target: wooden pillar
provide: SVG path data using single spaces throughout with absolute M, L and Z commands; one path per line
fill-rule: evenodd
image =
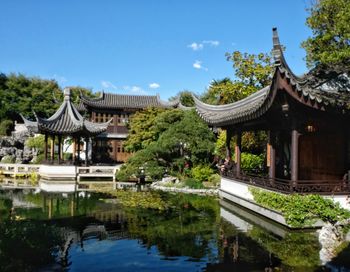
M 61 153 L 62 149 L 61 148 L 62 137 L 60 134 L 58 137 L 58 161 L 57 159 L 58 163 L 59 165 L 61 161 Z
M 240 175 L 241 169 L 241 143 L 242 135 L 241 131 L 237 131 L 236 137 L 237 137 L 236 141 L 235 150 L 235 154 L 236 170 L 236 174 L 239 175 Z
M 88 149 L 89 139 L 87 136 L 85 139 L 85 165 L 87 168 L 88 164 Z
M 51 149 L 50 151 L 51 155 L 50 153 L 51 157 L 51 161 L 53 164 L 54 160 L 54 156 L 55 144 L 55 135 L 53 135 L 51 141 Z
M 80 159 L 80 137 L 78 137 L 77 142 L 78 142 L 77 155 L 77 161 L 79 165 Z
M 48 156 L 47 152 L 48 150 L 47 151 L 48 147 L 48 135 L 49 134 L 45 133 L 45 143 L 44 152 L 44 156 L 45 162 L 47 162 Z
M 299 147 L 298 149 L 299 143 L 299 132 L 295 129 L 293 129 L 291 133 L 291 179 L 293 183 L 293 186 L 295 186 L 298 179 L 298 165 Z
M 233 132 L 231 128 L 227 128 L 226 131 L 226 158 L 229 158 L 230 161 L 232 158 L 232 154 L 231 147 L 230 145 L 233 134 Z
M 75 164 L 76 160 L 76 138 L 73 138 L 73 147 L 72 156 L 73 164 Z
M 275 179 L 275 175 L 276 159 L 276 150 L 275 152 L 276 137 L 275 132 L 269 130 L 268 135 L 267 156 L 267 165 L 269 168 L 269 178 L 273 180 Z

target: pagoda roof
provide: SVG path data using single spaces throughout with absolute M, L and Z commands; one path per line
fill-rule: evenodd
M 67 87 L 64 91 L 64 100 L 59 108 L 51 117 L 47 119 L 39 117 L 34 113 L 36 118 L 36 122 L 29 120 L 22 116 L 22 118 L 27 128 L 31 131 L 35 133 L 46 133 L 56 135 L 96 135 L 106 131 L 108 126 L 111 121 L 103 123 L 94 123 L 87 120 L 82 116 L 71 101 L 70 95 L 70 91 Z
M 86 109 L 87 106 L 95 108 L 104 109 L 123 109 L 127 108 L 132 109 L 143 109 L 149 107 L 153 107 L 174 108 L 179 105 L 179 99 L 175 99 L 174 101 L 168 102 L 162 101 L 158 95 L 132 95 L 118 94 L 106 93 L 102 92 L 99 98 L 91 98 L 87 97 L 82 94 L 80 96 L 80 100 Z
M 271 84 L 243 99 L 230 104 L 222 105 L 211 105 L 204 103 L 194 96 L 195 105 L 197 113 L 210 125 L 217 126 L 223 126 L 236 124 L 256 119 L 266 113 L 271 106 L 273 102 L 277 92 L 280 88 L 279 83 L 280 79 L 286 80 L 290 87 L 287 92 L 301 103 L 319 110 L 336 109 L 340 112 L 347 112 L 350 104 L 350 80 L 349 73 L 343 69 L 331 69 L 323 67 L 318 67 L 301 76 L 296 76 L 291 70 L 285 60 L 282 48 L 280 44 L 276 27 L 273 30 L 273 53 L 275 65 L 275 72 Z

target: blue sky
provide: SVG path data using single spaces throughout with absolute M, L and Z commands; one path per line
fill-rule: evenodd
M 252 53 L 269 52 L 272 47 L 272 27 L 278 27 L 281 43 L 286 46 L 285 56 L 291 68 L 297 75 L 306 72 L 304 49 L 300 48 L 300 43 L 312 34 L 305 24 L 307 14 L 306 10 L 309 0 L 158 0 L 51 0 L 2 0 L 0 22 L 0 72 L 7 73 L 12 72 L 49 79 L 56 79 L 61 86 L 80 86 L 90 88 L 94 91 L 101 91 L 132 94 L 158 94 L 165 100 L 183 90 L 189 90 L 198 94 L 203 93 L 212 79 L 219 79 L 233 76 L 232 64 L 225 59 L 225 52 L 239 51 Z

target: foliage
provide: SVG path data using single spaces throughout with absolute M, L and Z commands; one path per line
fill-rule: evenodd
M 245 171 L 252 172 L 261 172 L 261 171 L 264 167 L 265 160 L 265 156 L 264 154 L 256 155 L 250 153 L 242 152 L 241 157 L 241 166 Z
M 6 120 L 4 119 L 22 121 L 20 114 L 28 118 L 34 118 L 33 111 L 41 117 L 50 117 L 56 110 L 60 103 L 56 102 L 62 100 L 62 91 L 55 80 L 46 80 L 35 77 L 27 77 L 21 74 L 12 74 L 6 75 L 0 72 L 0 120 Z M 74 102 L 78 102 L 78 97 L 80 90 L 86 95 L 91 96 L 91 90 L 80 87 L 72 87 L 72 98 Z
M 135 152 L 142 149 L 147 147 L 153 141 L 157 140 L 157 129 L 155 128 L 156 124 L 155 118 L 161 113 L 165 111 L 165 109 L 159 108 L 151 107 L 144 110 L 136 112 L 135 114 L 130 117 L 129 122 L 129 132 L 128 137 L 124 144 L 125 149 L 131 152 Z
M 13 124 L 14 123 L 10 120 L 4 120 L 0 122 L 0 135 L 4 136 L 6 135 L 10 135 L 10 134 L 14 127 Z
M 16 157 L 12 155 L 5 155 L 3 158 L 2 156 L 1 163 L 8 163 L 12 164 L 10 163 L 15 163 Z
M 307 54 L 306 59 L 309 67 L 314 67 L 321 63 L 328 65 L 331 65 L 344 62 L 348 62 L 350 58 L 350 2 L 347 0 L 317 0 L 309 9 L 310 13 L 306 23 L 312 30 L 313 35 L 301 44 L 306 50 Z
M 207 126 L 194 111 L 167 110 L 162 112 L 157 116 L 151 116 L 151 119 L 156 120 L 152 128 L 149 128 L 148 132 L 153 135 L 149 142 L 145 148 L 136 152 L 119 171 L 117 175 L 118 180 L 125 180 L 132 176 L 137 177 L 140 167 L 144 167 L 146 175 L 153 179 L 160 179 L 164 174 L 166 169 L 170 171 L 178 171 L 183 172 L 186 163 L 193 165 L 208 163 L 211 153 L 214 148 L 213 142 L 214 136 Z M 142 137 L 135 142 L 139 141 Z
M 191 171 L 191 176 L 196 180 L 200 182 L 208 181 L 210 177 L 214 172 L 214 171 L 210 166 L 206 165 L 199 165 L 197 166 L 192 168 Z
M 218 174 L 213 174 L 209 177 L 208 182 L 209 182 L 213 184 L 214 186 L 218 186 L 220 184 L 221 180 L 221 176 Z
M 242 151 L 243 151 L 255 154 L 260 154 L 264 152 L 266 143 L 267 143 L 267 136 L 265 132 L 263 131 L 259 131 L 257 132 L 243 132 L 242 135 Z M 215 144 L 215 154 L 222 158 L 226 157 L 226 131 L 224 130 L 220 130 L 218 136 L 217 140 Z M 235 146 L 236 138 L 236 136 L 233 136 L 230 143 L 231 150 L 234 150 Z
M 175 96 L 170 98 L 169 100 L 172 101 L 176 100 L 179 96 L 181 104 L 187 107 L 193 107 L 194 105 L 194 100 L 191 92 L 186 90 L 180 92 Z
M 302 195 L 296 194 L 286 195 L 267 191 L 255 188 L 250 188 L 250 191 L 257 203 L 265 207 L 281 212 L 285 218 L 288 224 L 294 227 L 306 227 L 312 225 L 316 219 L 320 219 L 325 222 L 329 222 L 333 224 L 339 221 L 350 217 L 350 211 L 344 209 L 339 206 L 339 203 L 334 203 L 331 199 L 326 199 L 319 195 Z
M 44 152 L 45 140 L 45 136 L 43 135 L 37 135 L 39 136 L 30 137 L 26 140 L 25 144 L 27 147 L 35 149 L 38 153 L 38 154 L 42 154 Z
M 183 182 L 186 188 L 187 187 L 193 189 L 203 189 L 204 187 L 203 183 L 194 178 L 185 178 Z
M 238 51 L 231 53 L 226 53 L 226 57 L 228 61 L 232 61 L 234 70 L 235 80 L 233 81 L 228 78 L 225 78 L 221 80 L 213 80 L 207 91 L 202 97 L 203 101 L 210 104 L 225 104 L 234 102 L 246 97 L 260 89 L 269 85 L 272 79 L 273 67 L 272 57 L 268 54 L 260 53 L 256 55 L 254 54 L 242 53 Z

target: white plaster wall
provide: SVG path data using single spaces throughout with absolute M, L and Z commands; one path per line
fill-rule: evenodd
M 75 175 L 76 173 L 76 166 L 64 166 L 46 165 L 41 165 L 39 169 L 39 174 L 49 174 L 60 175 L 58 174 L 65 175 Z
M 248 185 L 237 181 L 230 180 L 225 178 L 221 178 L 221 180 L 220 189 L 227 192 L 248 200 L 254 200 L 253 195 L 249 192 Z
M 66 192 L 66 193 L 75 191 L 75 183 L 64 183 L 66 184 L 50 183 L 41 182 L 39 183 L 39 187 L 42 191 L 49 192 Z

